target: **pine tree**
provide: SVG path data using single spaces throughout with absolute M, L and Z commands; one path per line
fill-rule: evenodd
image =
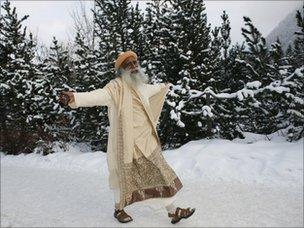
M 297 25 L 299 29 L 299 31 L 295 32 L 296 38 L 294 42 L 294 55 L 295 53 L 294 59 L 294 63 L 293 63 L 295 66 L 297 68 L 302 66 L 304 61 L 304 5 L 303 3 L 302 9 L 302 13 L 298 10 L 297 9 L 296 15 Z
M 269 65 L 270 69 L 269 75 L 271 75 L 274 80 L 270 85 L 277 85 L 281 84 L 286 77 L 286 73 L 289 67 L 284 59 L 285 59 L 280 40 L 277 37 L 277 41 L 271 44 L 270 54 L 271 60 Z M 269 117 L 270 121 L 273 125 L 271 131 L 274 132 L 284 127 L 286 123 L 285 118 L 283 114 L 287 104 L 285 98 L 285 94 L 278 90 L 274 90 L 270 86 L 268 90 L 267 88 L 264 92 L 268 94 L 269 99 L 269 103 L 271 103 L 271 108 L 270 113 L 275 113 Z M 288 92 L 289 88 L 285 88 L 284 92 Z
M 244 17 L 245 22 L 249 29 L 242 29 L 248 49 L 244 52 L 245 56 L 242 60 L 238 60 L 239 64 L 246 70 L 244 75 L 248 85 L 252 81 L 260 82 L 261 87 L 255 91 L 255 96 L 252 103 L 248 103 L 249 106 L 247 108 L 251 116 L 244 122 L 247 130 L 266 135 L 287 127 L 294 131 L 294 127 L 291 127 L 293 120 L 290 120 L 293 118 L 297 119 L 301 118 L 301 107 L 302 100 L 299 96 L 299 89 L 303 84 L 301 83 L 302 75 L 301 68 L 297 69 L 292 67 L 290 55 L 295 54 L 291 47 L 288 50 L 288 55 L 285 57 L 279 40 L 272 44 L 270 51 L 267 50 L 265 40 L 255 26 L 251 22 L 250 18 Z M 295 120 L 297 126 L 299 126 L 299 121 Z M 288 117 L 291 112 L 293 117 L 291 118 Z
M 300 30 L 295 33 L 297 37 L 294 42 L 294 49 L 289 48 L 287 52 L 287 56 L 284 58 L 286 67 L 280 72 L 283 74 L 287 74 L 287 77 L 283 78 L 285 79 L 282 84 L 285 84 L 291 90 L 286 94 L 285 105 L 285 111 L 284 116 L 286 117 L 287 133 L 288 133 L 287 137 L 290 141 L 299 139 L 304 137 L 304 76 L 304 47 L 304 4 L 302 8 L 302 13 L 299 11 L 297 11 L 296 16 L 297 24 Z
M 153 83 L 163 82 L 165 75 L 163 67 L 165 60 L 160 53 L 161 41 L 163 28 L 163 24 L 161 23 L 161 19 L 162 15 L 166 14 L 168 10 L 167 1 L 156 0 L 148 3 L 147 4 L 145 15 L 143 23 L 143 31 L 144 39 L 146 43 L 145 50 L 142 57 L 143 60 L 141 65 L 145 68 L 146 72 L 150 77 Z
M 75 138 L 70 128 L 70 124 L 73 120 L 73 110 L 69 110 L 65 108 L 60 106 L 58 102 L 59 93 L 63 90 L 75 90 L 71 87 L 75 82 L 75 77 L 74 73 L 72 69 L 72 61 L 69 53 L 67 48 L 60 44 L 59 44 L 57 39 L 53 36 L 52 44 L 49 51 L 49 55 L 40 65 L 40 71 L 43 76 L 41 80 L 45 83 L 46 88 L 44 96 L 48 97 L 45 101 L 44 111 L 47 115 L 46 119 L 49 119 L 50 123 L 49 130 L 53 136 L 53 140 L 56 140 L 66 142 L 71 140 Z
M 239 71 L 236 60 L 243 50 L 243 46 L 237 44 L 233 47 L 230 46 L 231 42 L 230 33 L 230 24 L 229 17 L 224 10 L 221 17 L 222 19 L 222 24 L 220 28 L 215 27 L 213 34 L 213 39 L 211 48 L 213 57 L 212 69 L 213 81 L 210 83 L 212 91 L 218 94 L 232 94 L 244 88 L 244 84 L 239 83 Z M 236 97 L 232 99 L 219 96 L 215 97 L 209 96 L 212 98 L 210 106 L 212 113 L 213 113 L 211 126 L 212 128 L 213 137 L 221 137 L 231 139 L 238 137 L 243 137 L 240 127 L 240 116 L 239 110 L 235 107 L 241 106 L 244 100 L 241 101 Z M 218 35 L 219 30 L 221 36 Z
M 245 83 L 258 82 L 264 87 L 279 79 L 279 75 L 271 63 L 271 56 L 266 45 L 265 39 L 259 31 L 253 24 L 250 18 L 244 16 L 245 25 L 248 28 L 242 28 L 242 35 L 244 36 L 247 48 L 244 52 L 245 55 L 243 60 L 238 60 L 238 63 L 243 66 L 245 71 L 243 76 Z M 262 134 L 270 134 L 276 130 L 276 124 L 275 117 L 279 112 L 274 103 L 274 101 L 278 99 L 279 94 L 274 90 L 268 88 L 262 92 L 259 92 L 252 100 L 248 102 L 248 119 L 246 124 L 247 126 L 246 130 Z
M 201 90 L 206 87 L 211 76 L 208 71 L 206 64 L 210 59 L 209 53 L 211 40 L 210 31 L 210 25 L 207 25 L 207 20 L 205 10 L 205 5 L 201 2 L 190 0 L 185 0 L 181 1 L 170 1 L 170 5 L 165 1 L 160 9 L 154 8 L 154 12 L 160 11 L 155 24 L 159 26 L 155 33 L 159 43 L 154 46 L 158 46 L 157 57 L 160 62 L 158 68 L 159 73 L 156 73 L 161 81 L 168 81 L 175 84 L 173 90 L 168 93 L 167 102 L 164 107 L 163 118 L 160 124 L 162 131 L 163 141 L 172 143 L 172 146 L 178 146 L 192 139 L 196 139 L 200 138 L 205 134 L 204 123 L 207 120 L 200 114 L 193 114 L 192 109 L 199 110 L 204 106 L 203 99 L 200 99 L 196 102 L 189 101 L 190 89 Z M 174 128 L 174 133 L 169 134 Z
M 146 43 L 145 37 L 143 33 L 143 27 L 144 15 L 139 9 L 139 4 L 138 1 L 135 7 L 131 6 L 130 13 L 130 20 L 129 24 L 130 28 L 129 30 L 130 44 L 130 49 L 134 51 L 139 56 L 140 60 L 144 60 L 143 59 L 147 44 Z
M 269 55 L 265 39 L 259 31 L 253 24 L 250 18 L 244 16 L 245 25 L 248 28 L 242 28 L 242 35 L 244 36 L 247 46 L 247 50 L 243 52 L 246 53 L 246 62 L 250 63 L 247 67 L 248 71 L 248 75 L 250 78 L 250 80 L 259 80 L 263 84 L 268 84 L 272 81 L 270 77 L 266 74 L 267 70 L 267 64 L 269 61 Z
M 37 105 L 33 100 L 34 81 L 36 72 L 36 64 L 34 59 L 35 55 L 34 49 L 36 44 L 31 34 L 27 35 L 26 27 L 22 27 L 22 23 L 29 17 L 27 15 L 19 19 L 15 7 L 11 8 L 9 1 L 5 1 L 2 6 L 4 13 L 0 18 L 0 79 L 1 107 L 1 140 L 1 144 L 2 150 L 11 153 L 30 152 L 35 143 L 35 137 L 34 135 L 36 126 L 32 122 L 31 116 L 35 116 Z
M 73 122 L 73 129 L 77 134 L 77 141 L 89 141 L 94 151 L 95 149 L 106 151 L 107 140 L 108 134 L 107 129 L 109 125 L 107 115 L 107 107 L 92 107 L 90 108 L 79 108 L 75 114 L 74 113 L 75 118 Z M 75 47 L 76 47 L 73 65 L 75 72 L 75 83 L 73 86 L 77 92 L 84 92 L 91 91 L 96 89 L 101 88 L 105 85 L 105 80 L 99 79 L 102 78 L 101 73 L 98 68 L 100 64 L 98 59 L 96 55 L 96 51 L 92 49 L 89 45 L 85 44 L 84 40 L 81 34 L 77 32 L 75 40 Z

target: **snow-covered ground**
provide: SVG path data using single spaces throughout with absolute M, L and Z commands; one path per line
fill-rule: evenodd
M 178 193 L 175 205 L 183 207 L 196 207 L 196 212 L 192 217 L 175 225 L 171 224 L 165 209 L 156 204 L 147 204 L 147 201 L 134 204 L 126 207 L 126 211 L 133 217 L 134 221 L 127 224 L 120 224 L 113 217 L 114 197 L 108 186 L 108 173 L 106 161 L 106 154 L 102 152 L 91 153 L 85 145 L 71 144 L 67 153 L 58 149 L 56 153 L 45 156 L 35 154 L 12 156 L 1 154 L 1 227 L 112 227 L 122 226 L 141 227 L 161 227 L 176 226 L 180 227 L 245 226 L 255 226 L 259 227 L 278 226 L 303 227 L 303 139 L 297 142 L 290 143 L 275 134 L 271 136 L 271 141 L 266 140 L 264 136 L 248 133 L 246 139 L 229 141 L 220 139 L 192 141 L 178 149 L 164 151 L 164 156 L 183 182 L 184 188 Z

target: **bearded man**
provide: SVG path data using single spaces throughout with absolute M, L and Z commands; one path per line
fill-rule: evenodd
M 172 169 L 165 160 L 162 154 L 161 143 L 156 128 L 166 95 L 172 83 L 148 84 L 149 78 L 143 71 L 139 65 L 137 55 L 132 51 L 121 52 L 115 62 L 115 66 L 117 77 L 111 81 L 102 88 L 87 92 L 62 92 L 59 98 L 61 103 L 68 105 L 72 108 L 85 107 L 100 106 L 104 105 L 108 106 L 108 115 L 110 126 L 107 149 L 107 160 L 109 172 L 109 183 L 110 187 L 114 192 L 114 197 L 115 203 L 114 216 L 118 221 L 123 223 L 133 221 L 132 217 L 124 211 L 125 207 L 134 203 L 146 200 L 158 200 L 165 208 L 172 223 L 178 223 L 181 219 L 190 217 L 194 213 L 195 208 L 183 208 L 177 207 L 173 204 L 176 194 L 183 186 L 180 180 Z

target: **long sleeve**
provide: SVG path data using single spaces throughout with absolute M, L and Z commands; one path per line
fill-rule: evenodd
M 164 88 L 166 86 L 165 83 L 160 83 L 158 84 L 145 84 L 146 88 L 146 92 L 148 96 L 149 97 L 150 97 L 157 93 L 162 89 L 160 88 Z
M 105 90 L 107 89 L 98 89 L 88 92 L 79 92 L 73 93 L 74 95 L 75 101 L 68 104 L 71 108 L 76 109 L 74 108 L 84 107 L 103 106 L 109 106 L 111 102 L 111 98 L 110 94 Z

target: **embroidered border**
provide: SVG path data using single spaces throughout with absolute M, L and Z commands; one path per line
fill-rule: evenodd
M 167 186 L 161 186 L 144 189 L 133 191 L 129 200 L 126 201 L 124 206 L 126 206 L 132 204 L 136 202 L 142 201 L 151 198 L 160 198 L 171 197 L 175 195 L 183 186 L 179 178 L 177 176 L 176 178 L 171 185 Z
M 174 171 L 167 163 L 162 154 L 160 145 L 158 146 L 148 158 L 143 155 L 137 159 L 133 160 L 133 162 L 125 165 L 124 169 L 127 181 L 125 185 L 125 193 L 124 206 L 126 206 L 136 202 L 151 198 L 164 197 L 170 197 L 175 195 L 183 186 L 180 180 L 177 176 Z

